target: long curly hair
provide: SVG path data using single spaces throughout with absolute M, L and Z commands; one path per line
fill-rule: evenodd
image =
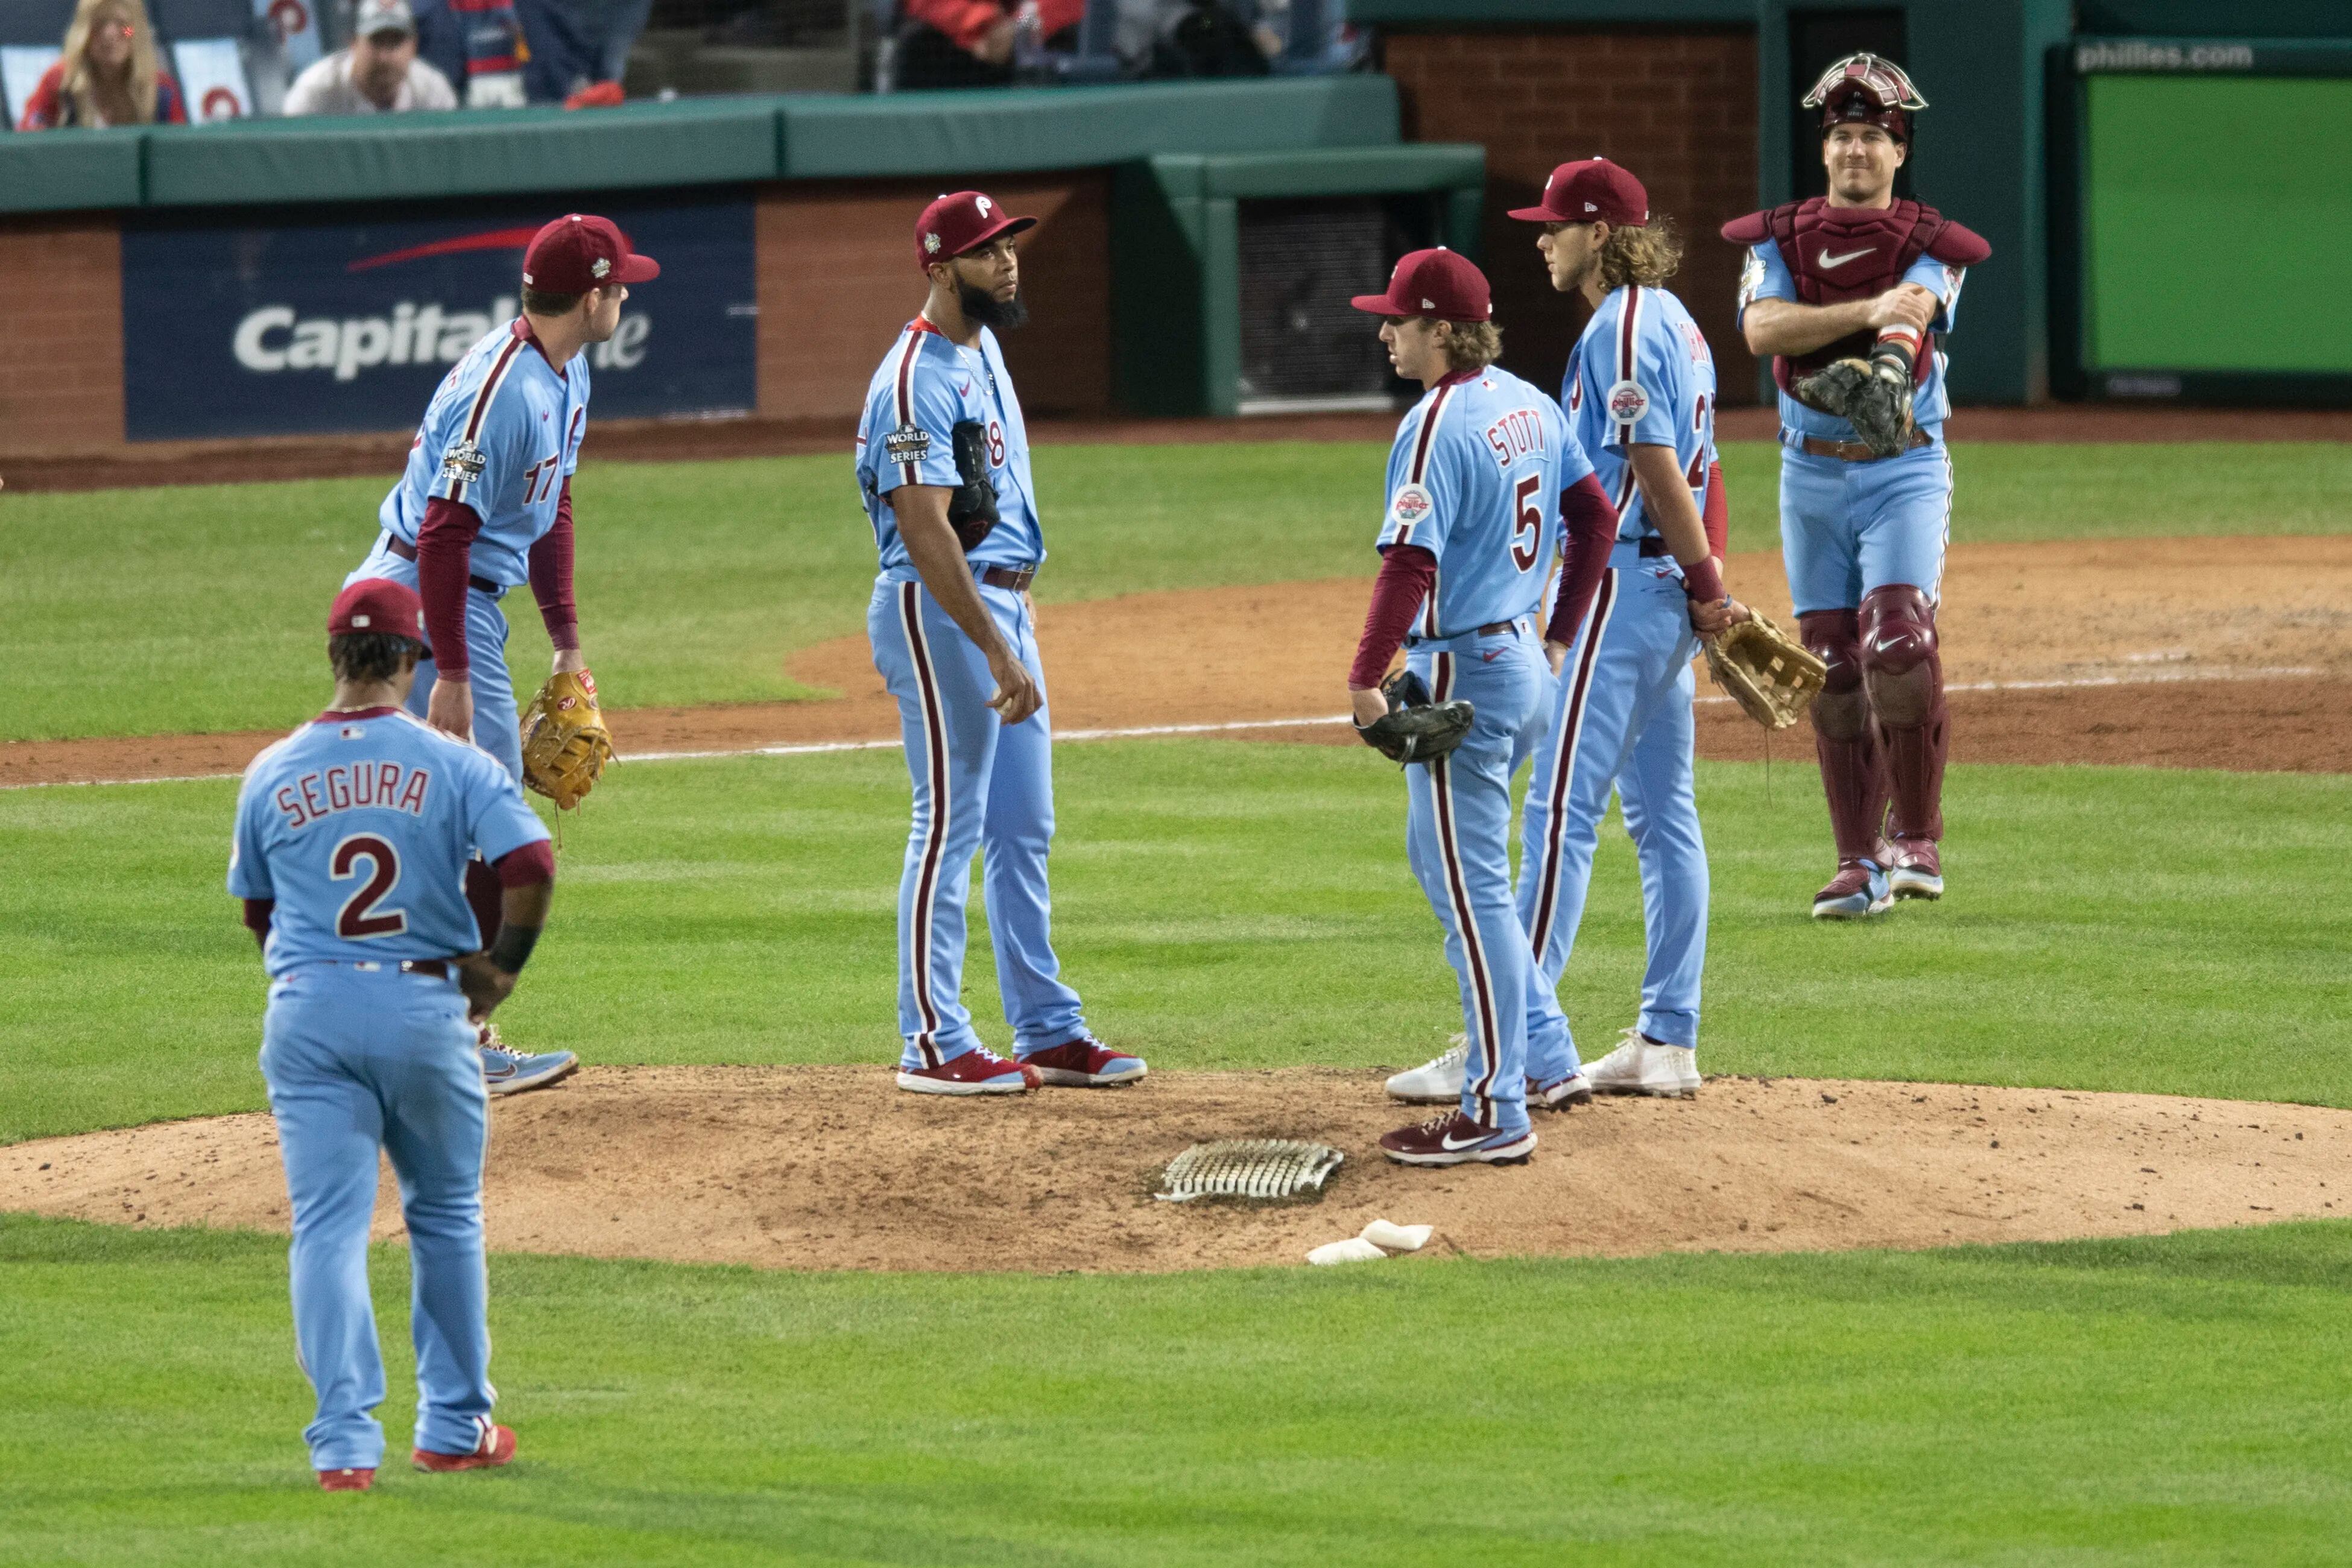
M 86 126 L 152 123 L 155 119 L 161 72 L 152 26 L 142 0 L 78 0 L 75 14 L 64 38 L 60 92 L 73 103 L 73 123 Z M 89 45 L 100 21 L 117 14 L 133 28 L 127 84 L 100 81 L 88 58 Z
M 1631 282 L 1644 287 L 1662 287 L 1677 270 L 1685 245 L 1669 218 L 1654 214 L 1645 226 L 1620 226 L 1613 229 L 1600 250 L 1599 262 L 1604 289 L 1612 291 Z

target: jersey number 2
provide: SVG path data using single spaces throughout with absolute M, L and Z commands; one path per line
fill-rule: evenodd
M 1543 476 L 1538 472 L 1521 479 L 1516 486 L 1514 499 L 1515 518 L 1511 543 L 1512 559 L 1517 570 L 1524 574 L 1534 566 L 1540 554 L 1543 517 L 1535 499 L 1543 482 Z
M 345 939 L 362 940 L 401 933 L 407 930 L 404 910 L 376 912 L 376 906 L 394 887 L 401 873 L 397 853 L 391 844 L 379 837 L 362 834 L 345 838 L 335 847 L 331 862 L 331 876 L 338 882 L 357 877 L 357 863 L 363 859 L 371 863 L 372 876 L 343 905 L 337 920 L 337 933 Z

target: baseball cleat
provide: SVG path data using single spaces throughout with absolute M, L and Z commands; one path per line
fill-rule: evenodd
M 1811 911 L 1816 920 L 1862 920 L 1883 912 L 1890 907 L 1895 898 L 1885 873 L 1878 862 L 1866 857 L 1842 861 L 1836 876 L 1816 894 Z
M 1022 1064 L 1036 1071 L 1044 1085 L 1061 1087 L 1111 1087 L 1137 1082 L 1147 1075 L 1147 1064 L 1139 1058 L 1110 1049 L 1090 1037 L 1084 1037 L 1019 1058 Z
M 1896 839 L 1888 880 L 1891 894 L 1897 899 L 1939 900 L 1944 890 L 1938 845 L 1932 839 L 1920 838 Z
M 1583 1068 L 1544 1085 L 1531 1078 L 1527 1080 L 1527 1100 L 1531 1108 L 1562 1110 L 1591 1105 L 1594 1096 L 1592 1082 Z
M 901 1089 L 914 1092 L 960 1096 L 1021 1093 L 1040 1087 L 1045 1080 L 1039 1068 L 1001 1058 L 984 1047 L 977 1046 L 937 1067 L 913 1069 L 902 1068 L 897 1073 L 897 1085 Z
M 451 1454 L 419 1448 L 412 1450 L 412 1463 L 417 1470 L 436 1473 L 499 1467 L 508 1464 L 516 1456 L 517 1436 L 511 1428 L 489 1422 L 486 1417 L 475 1417 L 481 1433 L 479 1442 L 472 1451 L 462 1454 Z
M 1483 1124 L 1458 1111 L 1392 1131 L 1379 1140 L 1381 1151 L 1393 1162 L 1410 1165 L 1445 1166 L 1469 1163 L 1516 1163 L 1527 1162 L 1538 1140 L 1532 1129 L 1507 1131 Z
M 568 1050 L 540 1053 L 520 1052 L 506 1047 L 493 1024 L 481 1025 L 477 1043 L 487 1092 L 494 1096 L 511 1094 L 548 1086 L 570 1075 L 579 1065 L 576 1054 Z
M 1448 1050 L 1419 1068 L 1393 1075 L 1386 1080 L 1386 1091 L 1391 1098 L 1412 1103 L 1457 1104 L 1462 1097 L 1466 1072 L 1467 1039 L 1465 1033 L 1456 1033 Z
M 1595 1093 L 1685 1099 L 1695 1098 L 1703 1081 L 1695 1066 L 1695 1048 L 1657 1043 L 1641 1035 L 1636 1026 L 1623 1030 L 1622 1043 L 1599 1061 L 1587 1064 L 1583 1070 Z
M 341 1468 L 317 1471 L 319 1485 L 324 1491 L 369 1491 L 372 1488 L 375 1473 L 374 1468 Z

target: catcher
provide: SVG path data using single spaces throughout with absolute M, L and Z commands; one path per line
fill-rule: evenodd
M 1511 776 L 1533 743 L 1550 688 L 1535 623 L 1564 490 L 1579 485 L 1570 505 L 1605 507 L 1559 406 L 1539 389 L 1492 365 L 1501 348 L 1486 278 L 1459 254 L 1428 249 L 1402 258 L 1386 293 L 1354 298 L 1354 308 L 1383 317 L 1379 333 L 1399 374 L 1423 384 L 1426 394 L 1402 422 L 1388 467 L 1388 510 L 1377 544 L 1384 557 L 1349 684 L 1355 721 L 1366 741 L 1407 767 L 1409 861 L 1445 933 L 1445 952 L 1457 975 L 1465 1029 L 1465 1059 L 1446 1113 L 1380 1140 L 1389 1159 L 1412 1165 L 1524 1162 L 1535 1147 L 1525 1071 L 1529 948 L 1512 898 L 1508 853 Z M 1401 641 L 1408 651 L 1405 672 L 1381 684 Z
M 422 661 L 406 705 L 435 728 L 475 742 L 500 761 L 511 776 L 569 808 L 591 789 L 611 752 L 579 637 L 572 584 L 573 532 L 570 480 L 578 465 L 591 388 L 587 346 L 613 337 L 631 286 L 656 278 L 660 269 L 606 219 L 573 213 L 547 225 L 531 239 L 521 267 L 521 315 L 486 334 L 439 384 L 413 444 L 404 474 L 382 504 L 377 546 L 346 582 L 383 577 L 415 587 L 422 601 L 431 651 Z M 509 627 L 499 601 L 529 581 L 554 650 L 551 679 L 533 702 L 530 767 L 504 655 Z M 578 1067 L 572 1051 L 523 1053 L 509 1049 L 487 1020 L 477 1040 L 488 1092 L 509 1094 L 554 1083 Z M 502 894 L 496 875 L 478 859 L 467 867 L 464 887 L 487 946 L 497 939 Z
M 1787 576 L 1805 646 L 1823 661 L 1827 676 L 1812 725 L 1839 866 L 1811 904 L 1816 919 L 1867 919 L 1902 897 L 1934 900 L 1942 894 L 1940 786 L 1949 737 L 1936 624 L 1953 479 L 1940 428 L 1948 412 L 1940 336 L 1949 331 L 1967 268 L 1990 256 L 1983 239 L 1927 206 L 1895 196 L 1895 175 L 1910 154 L 1914 114 L 1927 105 L 1906 74 L 1889 60 L 1864 52 L 1833 63 L 1803 101 L 1819 114 L 1829 194 L 1736 220 L 1722 234 L 1749 250 L 1738 296 L 1742 332 L 1754 353 L 1773 357 L 1781 423 L 1780 517 Z

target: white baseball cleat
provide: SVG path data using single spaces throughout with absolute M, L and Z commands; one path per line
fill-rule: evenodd
M 1532 1108 L 1560 1110 L 1591 1105 L 1594 1095 L 1594 1089 L 1586 1068 L 1580 1067 L 1576 1072 L 1549 1083 L 1540 1083 L 1531 1078 L 1527 1080 L 1527 1103 Z
M 533 1053 L 516 1050 L 505 1045 L 494 1023 L 485 1022 L 478 1030 L 478 1053 L 482 1067 L 486 1091 L 492 1096 L 510 1095 L 551 1085 L 570 1075 L 579 1065 L 576 1054 L 570 1051 Z
M 1448 1050 L 1419 1068 L 1391 1076 L 1386 1082 L 1386 1092 L 1392 1098 L 1411 1103 L 1454 1103 L 1463 1095 L 1466 1073 L 1467 1039 L 1465 1032 L 1454 1034 Z
M 1622 1043 L 1599 1061 L 1586 1064 L 1583 1071 L 1595 1093 L 1685 1099 L 1695 1098 L 1702 1081 L 1695 1065 L 1695 1048 L 1654 1043 L 1644 1038 L 1635 1026 L 1623 1030 Z

